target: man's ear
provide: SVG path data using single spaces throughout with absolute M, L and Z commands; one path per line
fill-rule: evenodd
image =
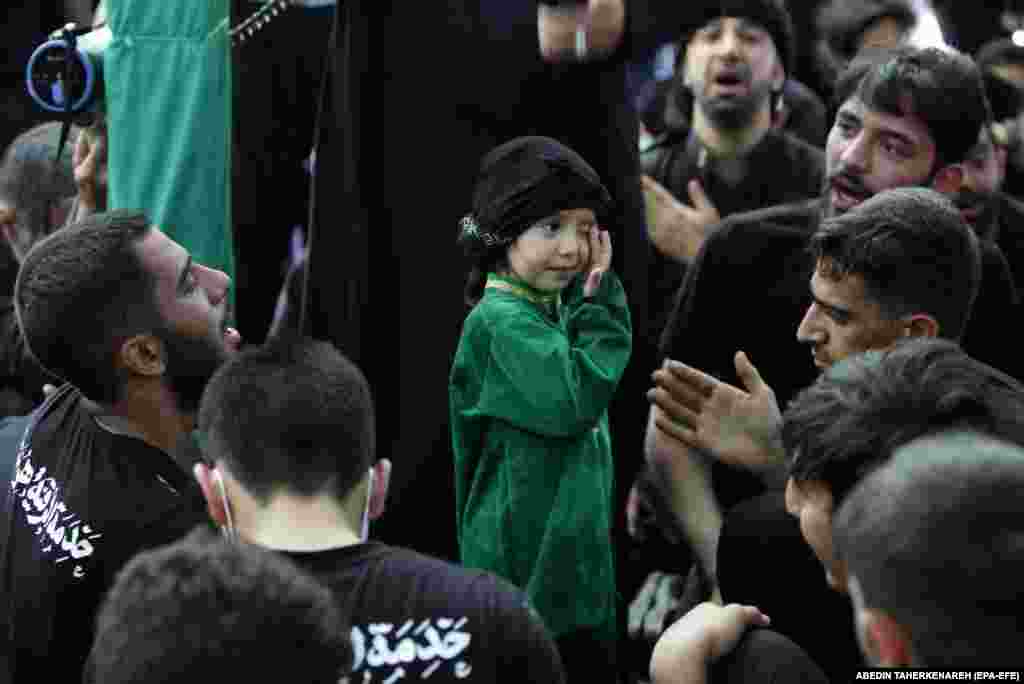
M 926 314 L 913 314 L 909 318 L 904 329 L 904 337 L 915 337 L 934 338 L 938 337 L 940 330 L 939 324 L 933 316 Z
M 130 337 L 122 343 L 118 356 L 119 365 L 133 374 L 150 377 L 162 376 L 166 370 L 166 362 L 162 342 L 152 334 L 141 334 Z
M 370 520 L 375 520 L 381 516 L 385 511 L 386 507 L 386 500 L 389 487 L 392 464 L 389 459 L 384 458 L 377 461 L 373 467 L 375 472 L 373 485 L 373 491 L 370 496 L 369 514 L 368 516 Z
M 881 667 L 890 668 L 908 667 L 912 665 L 912 650 L 909 632 L 889 615 L 881 611 L 873 609 L 866 609 L 864 619 L 866 635 L 869 642 L 869 648 Z
M 963 185 L 965 177 L 965 173 L 962 164 L 949 164 L 939 169 L 935 174 L 931 186 L 935 190 L 950 197 L 960 191 Z
M 207 503 L 208 512 L 215 525 L 224 526 L 227 519 L 224 501 L 219 488 L 214 481 L 214 471 L 204 463 L 196 463 L 193 468 L 193 473 Z

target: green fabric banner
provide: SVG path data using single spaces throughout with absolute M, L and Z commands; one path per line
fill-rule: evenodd
M 153 0 L 108 0 L 108 22 L 114 38 L 105 58 L 105 76 L 109 129 L 109 207 L 144 209 L 153 222 L 192 253 L 194 260 L 234 275 L 232 236 L 230 171 L 232 98 L 228 0 L 173 2 Z

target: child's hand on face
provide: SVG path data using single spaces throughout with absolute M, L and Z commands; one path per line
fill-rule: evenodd
M 584 297 L 589 297 L 594 295 L 599 287 L 604 274 L 610 268 L 612 259 L 612 250 L 609 232 L 596 227 L 591 228 L 588 237 L 590 259 L 583 290 Z

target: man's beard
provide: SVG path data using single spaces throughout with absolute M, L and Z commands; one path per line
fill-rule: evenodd
M 203 391 L 213 374 L 229 356 L 223 344 L 207 337 L 195 337 L 164 329 L 157 333 L 164 345 L 166 351 L 167 365 L 165 376 L 176 399 L 179 410 L 185 413 L 194 413 L 198 408 Z
M 692 106 L 700 107 L 708 119 L 720 128 L 733 131 L 741 130 L 751 125 L 759 109 L 771 95 L 770 84 L 752 84 L 749 92 L 743 95 L 711 96 L 704 95 L 705 87 L 704 82 L 692 84 L 693 91 L 680 95 L 692 101 Z M 681 91 L 687 91 L 684 87 Z

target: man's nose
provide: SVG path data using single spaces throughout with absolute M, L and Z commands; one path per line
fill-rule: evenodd
M 738 56 L 740 52 L 740 42 L 739 38 L 734 30 L 727 30 L 722 33 L 719 43 L 721 54 L 728 56 Z
M 201 281 L 210 301 L 214 305 L 220 305 L 226 297 L 230 289 L 231 279 L 225 272 L 204 266 L 198 265 L 197 267 L 200 271 Z
M 797 338 L 800 342 L 813 344 L 817 344 L 823 342 L 824 332 L 817 323 L 817 309 L 816 304 L 812 303 L 807 309 L 803 318 L 798 326 L 797 333 Z
M 867 144 L 863 133 L 858 133 L 847 145 L 840 156 L 844 168 L 854 170 L 860 173 L 868 172 L 870 164 L 870 156 Z

